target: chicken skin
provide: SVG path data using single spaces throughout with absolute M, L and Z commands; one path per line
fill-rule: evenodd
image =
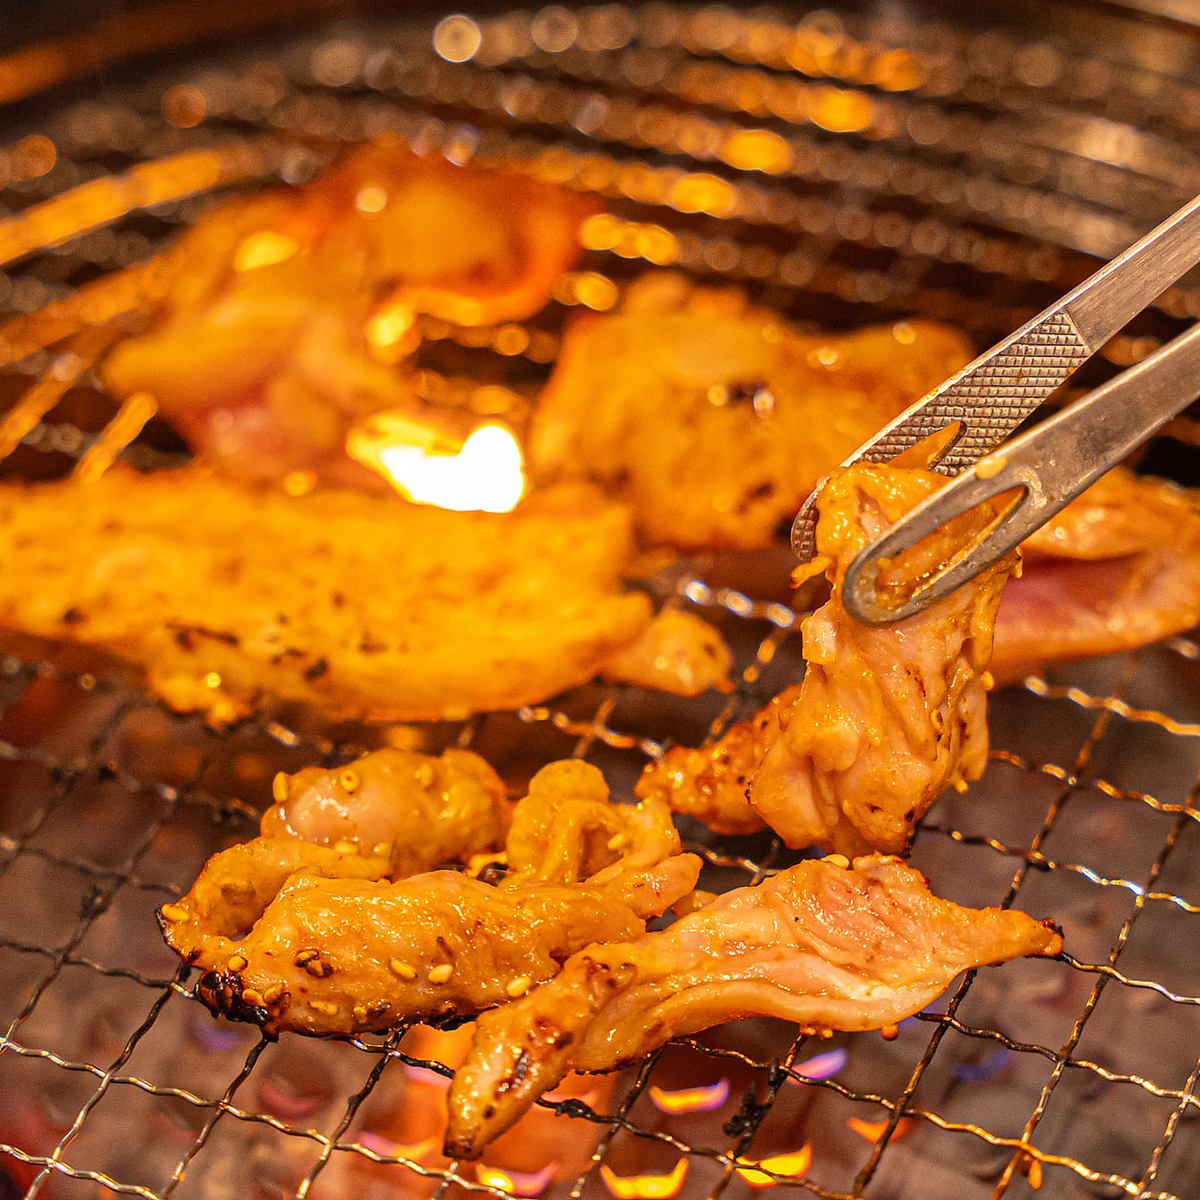
M 673 1037 L 694 1033 L 729 1020 L 761 1015 L 795 1022 L 803 1032 L 872 1030 L 886 1027 L 924 1008 L 962 971 L 1027 955 L 1053 956 L 1061 950 L 1061 936 L 1051 927 L 1015 910 L 964 908 L 932 895 L 921 873 L 891 857 L 869 856 L 853 861 L 808 860 L 757 885 L 733 890 L 661 932 L 648 933 L 629 942 L 587 947 L 570 958 L 555 979 L 512 1004 L 480 1017 L 471 1053 L 454 1077 L 445 1152 L 452 1157 L 474 1157 L 570 1070 L 603 1071 L 644 1056 Z
M 988 741 L 985 714 L 992 629 L 1004 584 L 1018 561 L 1012 555 L 916 616 L 885 626 L 864 626 L 847 615 L 841 600 L 844 573 L 861 549 L 944 482 L 937 474 L 910 468 L 859 464 L 834 473 L 818 501 L 817 555 L 804 570 L 807 577 L 824 570 L 832 585 L 831 598 L 801 625 L 806 671 L 803 681 L 778 696 L 749 721 L 736 725 L 709 749 L 675 748 L 647 768 L 636 788 L 639 796 L 654 796 L 726 833 L 748 833 L 767 824 L 793 847 L 817 845 L 851 856 L 871 850 L 903 853 L 916 822 L 945 787 L 979 777 L 986 763 Z M 963 531 L 951 524 L 920 550 L 931 566 L 949 558 Z
M 694 295 L 662 294 L 647 287 L 621 313 L 581 317 L 569 328 L 557 367 L 538 407 L 529 453 L 536 472 L 548 479 L 592 478 L 615 488 L 633 505 L 640 530 L 649 540 L 683 546 L 761 547 L 772 542 L 782 521 L 791 519 L 815 483 L 871 434 L 972 357 L 964 337 L 948 327 L 919 320 L 843 334 L 799 335 L 770 314 L 711 309 Z
M 101 368 L 106 383 L 120 397 L 147 390 L 196 451 L 241 478 L 277 479 L 294 470 L 310 471 L 329 482 L 360 485 L 381 481 L 344 455 L 345 436 L 358 420 L 383 409 L 413 407 L 412 381 L 394 365 L 416 346 L 412 325 L 417 314 L 430 314 L 461 325 L 475 325 L 527 317 L 545 305 L 556 279 L 579 254 L 577 227 L 593 206 L 580 196 L 525 178 L 458 167 L 443 159 L 419 157 L 383 139 L 363 146 L 310 183 L 227 203 L 201 219 L 164 257 L 165 300 L 153 329 L 118 345 Z
M 667 808 L 661 804 L 612 805 L 601 773 L 590 764 L 568 760 L 547 766 L 532 780 L 529 795 L 515 806 L 506 844 L 508 874 L 496 885 L 453 871 L 431 871 L 392 881 L 388 858 L 268 836 L 213 858 L 184 900 L 159 910 L 165 939 L 185 961 L 205 969 L 196 992 L 215 1012 L 256 1023 L 271 1033 L 287 1029 L 323 1035 L 385 1030 L 410 1017 L 471 1015 L 505 1001 L 555 974 L 563 961 L 586 944 L 639 936 L 649 920 L 693 890 L 701 863 L 694 855 L 683 854 Z M 222 860 L 238 851 L 241 876 L 233 878 Z
M 264 696 L 301 704 L 328 716 L 380 720 L 433 720 L 541 701 L 606 671 L 611 656 L 640 643 L 633 669 L 648 659 L 659 668 L 648 682 L 688 694 L 719 677 L 729 658 L 713 659 L 714 630 L 692 614 L 686 626 L 654 619 L 647 595 L 622 589 L 621 577 L 634 551 L 629 513 L 586 489 L 568 487 L 539 493 L 509 514 L 451 512 L 406 503 L 394 497 L 324 491 L 297 498 L 252 490 L 191 467 L 145 475 L 114 469 L 96 482 L 0 486 L 1 624 L 23 632 L 96 646 L 145 668 L 150 686 L 178 711 L 204 711 L 214 725 L 227 724 L 253 711 Z

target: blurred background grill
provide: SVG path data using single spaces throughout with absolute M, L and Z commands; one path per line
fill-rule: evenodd
M 786 1027 L 751 1021 L 672 1048 L 580 1098 L 548 1102 L 524 1163 L 444 1164 L 414 1130 L 413 1113 L 440 1105 L 443 1043 L 402 1030 L 389 1039 L 259 1041 L 256 1030 L 217 1023 L 191 999 L 189 979 L 160 941 L 151 912 L 187 887 L 211 850 L 252 833 L 276 770 L 344 760 L 388 734 L 269 711 L 223 735 L 167 711 L 111 660 L 7 636 L 0 669 L 0 1196 L 438 1197 L 457 1192 L 659 1200 L 776 1188 L 836 1197 L 1134 1196 L 1188 1198 L 1200 1190 L 1200 994 L 1195 950 L 1200 891 L 1198 644 L 1188 638 L 1026 681 L 993 700 L 994 759 L 980 784 L 940 802 L 923 824 L 914 855 L 941 893 L 963 902 L 1015 904 L 1063 924 L 1070 958 L 969 976 L 887 1043 L 873 1036 L 799 1041 Z M 516 394 L 504 416 L 520 428 L 555 357 L 571 311 L 613 308 L 630 280 L 658 265 L 749 292 L 798 323 L 840 328 L 916 313 L 960 324 L 981 348 L 1027 318 L 1200 189 L 1200 35 L 1171 4 L 998 4 L 986 16 L 919 2 L 828 10 L 610 5 L 443 17 L 270 3 L 131 9 L 0 61 L 0 94 L 8 100 L 0 195 L 1 473 L 31 477 L 100 472 L 121 455 L 143 467 L 179 461 L 183 443 L 147 410 L 105 396 L 91 368 L 114 339 L 144 323 L 156 296 L 152 256 L 201 213 L 231 192 L 310 177 L 347 143 L 391 133 L 427 153 L 513 168 L 604 198 L 608 216 L 586 225 L 586 256 L 535 320 L 476 330 L 423 319 L 421 393 L 429 406 L 478 410 L 491 382 Z M 588 687 L 541 706 L 417 730 L 421 746 L 472 745 L 518 786 L 545 760 L 577 753 L 599 764 L 621 795 L 662 743 L 711 737 L 797 676 L 800 646 L 778 554 L 682 557 L 659 576 L 661 602 L 705 610 L 738 652 L 737 693 L 683 701 L 629 688 Z M 1200 292 L 1181 285 L 1105 349 L 1080 385 L 1137 361 L 1200 313 Z M 708 861 L 705 887 L 733 887 L 790 861 L 771 839 L 717 839 L 686 829 Z M 1194 483 L 1198 425 L 1183 417 L 1144 454 L 1143 466 Z

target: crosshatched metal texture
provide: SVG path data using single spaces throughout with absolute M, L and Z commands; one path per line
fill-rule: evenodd
M 179 449 L 134 401 L 121 407 L 99 392 L 90 367 L 155 301 L 154 252 L 220 196 L 274 179 L 302 180 L 345 143 L 388 132 L 427 152 L 504 164 L 604 198 L 609 214 L 547 312 L 527 324 L 476 331 L 425 321 L 422 383 L 429 403 L 467 406 L 478 381 L 501 381 L 531 399 L 554 359 L 565 316 L 583 306 L 606 307 L 650 265 L 741 286 L 794 320 L 838 327 L 913 313 L 958 322 L 982 348 L 1032 315 L 1200 188 L 1200 73 L 1194 45 L 1170 26 L 1090 10 L 1082 24 L 1047 6 L 1042 29 L 954 27 L 892 5 L 884 18 L 817 11 L 608 5 L 421 23 L 377 17 L 126 73 L 31 116 L 1 154 L 2 471 L 29 476 L 100 472 L 119 455 L 146 466 L 169 462 Z M 1200 998 L 1194 957 L 1200 900 L 1200 723 L 1195 640 L 1183 639 L 1027 681 L 994 698 L 994 759 L 980 784 L 940 802 L 922 825 L 914 856 L 939 891 L 963 902 L 1014 904 L 1063 923 L 1068 951 L 1058 962 L 1017 963 L 967 976 L 888 1044 L 870 1035 L 813 1043 L 754 1021 L 667 1049 L 621 1077 L 608 1099 L 544 1100 L 564 1138 L 593 1147 L 584 1169 L 543 1185 L 545 1196 L 631 1195 L 629 1175 L 665 1176 L 642 1195 L 745 1196 L 758 1184 L 826 1197 L 1128 1196 L 1178 1200 L 1200 1192 Z M 287 723 L 269 711 L 222 737 L 166 711 L 126 673 L 75 651 L 6 638 L 0 668 L 0 1193 L 33 1196 L 441 1196 L 516 1187 L 467 1164 L 430 1165 L 426 1151 L 380 1131 L 403 1088 L 450 1074 L 400 1030 L 387 1039 L 260 1042 L 254 1030 L 214 1023 L 156 934 L 152 909 L 187 887 L 207 852 L 252 832 L 274 770 L 348 759 L 377 733 Z M 798 670 L 798 619 L 769 569 L 699 554 L 664 573 L 663 601 L 705 611 L 739 653 L 735 695 L 671 702 L 633 689 L 588 687 L 545 705 L 422 730 L 425 745 L 474 745 L 515 782 L 552 757 L 586 755 L 624 795 L 642 764 L 669 740 L 700 742 L 771 695 Z M 1200 294 L 1182 285 L 1108 347 L 1080 382 L 1135 361 L 1200 313 Z M 756 880 L 789 860 L 770 838 L 717 841 L 689 827 L 714 888 Z M 707 1114 L 664 1115 L 655 1091 L 723 1083 L 730 1094 Z M 1151 449 L 1149 465 L 1191 475 L 1195 425 L 1183 418 Z M 802 1175 L 778 1156 L 806 1147 L 812 1159 Z

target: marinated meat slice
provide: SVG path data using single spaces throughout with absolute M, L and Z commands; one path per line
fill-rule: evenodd
M 323 1035 L 387 1029 L 408 1017 L 452 1014 L 470 1015 L 519 995 L 529 987 L 552 976 L 567 957 L 589 943 L 640 935 L 646 919 L 659 915 L 695 887 L 699 859 L 682 853 L 666 806 L 649 801 L 633 807 L 612 805 L 600 771 L 579 761 L 565 761 L 545 767 L 531 782 L 529 795 L 515 806 L 507 843 L 508 875 L 495 885 L 452 871 L 433 871 L 390 882 L 387 858 L 355 855 L 290 839 L 264 838 L 215 856 L 184 900 L 159 911 L 165 937 L 184 960 L 205 969 L 196 991 L 215 1012 L 260 1024 L 270 1032 L 287 1029 Z M 230 884 L 229 861 L 239 870 Z
M 711 689 L 723 691 L 730 688 L 729 674 L 733 655 L 718 630 L 693 613 L 664 608 L 635 642 L 607 657 L 602 674 L 609 680 L 690 697 Z
M 662 799 L 673 811 L 701 820 L 717 833 L 736 836 L 755 833 L 766 827 L 762 818 L 746 797 L 767 749 L 781 734 L 780 718 L 799 697 L 801 685 L 794 685 L 776 696 L 748 720 L 736 722 L 712 745 L 697 748 L 675 746 L 645 767 L 634 788 L 636 796 Z
M 1024 955 L 1056 955 L 1062 939 L 1053 928 L 1017 911 L 964 908 L 932 895 L 922 874 L 893 858 L 870 855 L 845 866 L 827 860 L 802 862 L 757 886 L 735 889 L 661 932 L 649 933 L 629 942 L 587 947 L 570 958 L 556 978 L 514 1003 L 479 1018 L 473 1048 L 452 1082 L 446 1155 L 473 1158 L 570 1070 L 603 1071 L 643 1056 L 670 1039 L 743 1017 L 766 1016 L 795 1022 L 803 1032 L 871 1030 L 886 1027 L 924 1008 L 962 971 Z
M 635 291 L 624 312 L 578 318 L 569 328 L 558 363 L 536 414 L 529 455 L 536 471 L 548 479 L 593 478 L 617 489 L 634 507 L 639 527 L 650 540 L 685 546 L 759 547 L 769 544 L 818 480 L 871 434 L 971 358 L 970 346 L 956 330 L 930 322 L 911 321 L 844 334 L 798 334 L 769 313 L 707 304 L 702 294 L 668 293 L 665 302 L 651 280 Z
M 510 814 L 502 781 L 483 759 L 467 750 L 449 749 L 437 757 L 399 749 L 387 748 L 367 753 L 349 765 L 333 768 L 308 767 L 292 775 L 277 774 L 273 787 L 276 803 L 264 814 L 260 828 L 265 838 L 284 837 L 323 846 L 333 846 L 386 860 L 388 876 L 394 879 L 452 862 L 467 862 L 473 855 L 501 846 Z
M 585 488 L 548 489 L 507 514 L 449 512 L 405 503 L 394 497 L 324 491 L 301 497 L 254 491 L 191 467 L 145 475 L 114 469 L 97 481 L 0 485 L 0 624 L 34 634 L 98 646 L 145 668 L 151 686 L 177 711 L 205 711 L 214 725 L 236 721 L 266 696 L 308 705 L 328 716 L 402 721 L 463 717 L 469 713 L 538 702 L 600 674 L 613 655 L 635 644 L 671 644 L 652 682 L 686 692 L 714 673 L 710 640 L 653 624 L 649 599 L 620 583 L 634 549 L 629 514 Z
M 345 435 L 360 418 L 388 407 L 411 411 L 417 401 L 410 373 L 396 367 L 417 345 L 413 324 L 417 314 L 431 314 L 459 324 L 473 325 L 528 317 L 546 304 L 557 276 L 579 255 L 578 226 L 594 206 L 581 196 L 525 177 L 490 173 L 415 154 L 383 139 L 361 147 L 312 182 L 227 203 L 201 218 L 164 257 L 164 305 L 152 330 L 119 344 L 102 367 L 105 381 L 120 396 L 148 390 L 194 448 L 231 475 L 272 480 L 296 470 L 311 471 L 328 481 L 359 485 L 382 482 L 344 454 Z
M 748 833 L 769 825 L 791 846 L 819 845 L 849 855 L 872 850 L 902 853 L 916 821 L 945 787 L 978 777 L 985 765 L 988 745 L 985 713 L 992 628 L 1002 589 L 1017 560 L 1011 556 L 918 615 L 887 626 L 865 626 L 851 619 L 842 606 L 841 591 L 845 570 L 865 545 L 942 483 L 940 476 L 912 468 L 861 464 L 834 473 L 820 498 L 816 558 L 805 568 L 808 576 L 824 570 L 833 586 L 830 599 L 802 623 L 805 678 L 706 749 L 675 748 L 646 769 L 636 788 L 638 795 L 654 796 L 726 833 Z M 922 563 L 897 564 L 897 576 L 927 568 L 950 557 L 964 531 L 950 525 L 921 547 Z
M 992 668 L 998 679 L 1007 680 L 1048 665 L 1132 649 L 1188 629 L 1200 622 L 1200 501 L 1195 493 L 1119 469 L 1108 473 L 1023 544 L 1023 573 L 1007 587 L 996 623 Z
M 986 662 L 986 628 L 993 601 L 990 582 L 975 607 L 954 619 L 971 630 L 960 657 L 971 656 L 977 685 L 967 680 L 958 698 L 962 726 L 958 744 L 959 772 L 963 780 L 977 776 L 987 748 L 981 710 L 982 664 L 1001 682 L 1047 665 L 1131 649 L 1200 623 L 1200 506 L 1194 493 L 1119 468 L 1107 474 L 1023 544 L 1021 571 L 1008 579 L 995 620 L 991 660 Z M 645 769 L 634 791 L 663 798 L 675 811 L 699 818 L 720 834 L 748 834 L 766 826 L 746 797 L 765 754 L 779 739 L 805 689 L 802 683 L 784 691 L 749 720 L 737 723 L 712 745 L 698 748 L 675 747 Z M 829 617 L 838 613 L 836 596 L 805 627 L 805 645 L 822 646 Z M 898 664 L 901 645 L 910 653 L 915 644 L 903 626 L 878 632 L 875 645 L 894 637 Z M 965 664 L 950 657 L 947 679 L 960 678 Z M 943 772 L 934 769 L 920 795 L 928 797 Z M 830 839 L 823 843 L 850 852 L 857 846 Z M 842 615 L 835 625 L 845 631 L 857 631 Z M 896 840 L 874 844 L 883 849 L 898 849 Z M 952 657 L 959 634 L 945 644 Z M 958 610 L 958 600 L 936 608 Z M 788 736 L 803 736 L 804 725 Z M 881 682 L 890 676 L 875 672 Z

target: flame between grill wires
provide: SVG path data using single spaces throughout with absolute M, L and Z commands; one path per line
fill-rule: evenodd
M 889 1120 L 885 1118 L 873 1122 L 855 1117 L 847 1118 L 847 1125 L 849 1129 L 870 1143 L 877 1143 L 883 1136 L 889 1124 Z M 912 1118 L 902 1117 L 898 1122 L 890 1140 L 897 1141 L 907 1136 L 911 1130 L 913 1123 Z
M 823 1081 L 831 1078 L 840 1072 L 846 1065 L 848 1054 L 845 1048 L 839 1047 L 817 1055 L 793 1066 L 792 1070 L 804 1080 L 789 1077 L 789 1083 L 802 1084 L 806 1081 Z
M 527 1198 L 537 1198 L 555 1178 L 557 1163 L 549 1163 L 539 1171 L 530 1173 L 502 1169 L 481 1164 L 476 1167 L 476 1178 L 478 1182 L 501 1190 L 512 1196 Z
M 601 1163 L 600 1174 L 609 1194 L 617 1200 L 672 1200 L 681 1190 L 688 1173 L 689 1162 L 685 1157 L 680 1157 L 673 1169 L 668 1174 L 625 1176 L 618 1175 L 606 1164 Z
M 778 1186 L 782 1180 L 774 1177 L 797 1178 L 803 1176 L 810 1167 L 812 1160 L 812 1148 L 807 1144 L 797 1151 L 782 1153 L 764 1158 L 755 1162 L 739 1159 L 736 1169 L 738 1175 L 750 1186 L 757 1189 Z
M 516 506 L 524 490 L 525 482 L 521 449 L 513 433 L 503 424 L 491 422 L 478 426 L 455 448 L 442 433 L 398 412 L 379 413 L 349 433 L 346 444 L 348 455 L 386 478 L 395 489 L 411 501 L 457 511 L 507 512 Z
M 655 1085 L 650 1086 L 649 1095 L 656 1108 L 661 1112 L 669 1114 L 679 1114 L 714 1111 L 724 1105 L 730 1093 L 730 1084 L 728 1078 L 723 1078 L 711 1085 L 672 1091 L 665 1090 Z

